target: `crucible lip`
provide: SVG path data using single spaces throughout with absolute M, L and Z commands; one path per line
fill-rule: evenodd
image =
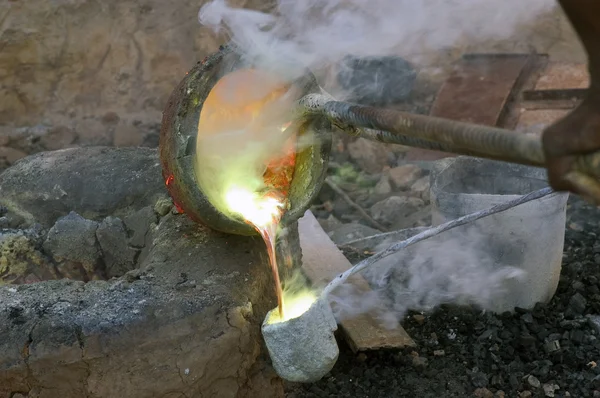
M 219 211 L 207 198 L 197 183 L 194 169 L 195 145 L 198 122 L 204 101 L 215 84 L 223 75 L 242 68 L 252 67 L 256 64 L 241 55 L 242 53 L 233 44 L 220 47 L 219 51 L 209 56 L 192 68 L 172 93 L 163 114 L 159 146 L 159 152 L 167 189 L 177 206 L 194 221 L 201 223 L 221 232 L 243 235 L 257 235 L 256 230 L 240 218 L 231 218 Z M 300 136 L 308 136 L 313 144 L 303 149 L 297 153 L 295 169 L 289 192 L 289 208 L 283 216 L 282 225 L 292 223 L 302 216 L 318 193 L 325 179 L 331 146 L 331 125 L 327 119 L 318 116 L 306 119 L 299 132 Z M 311 72 L 306 70 L 305 75 L 292 83 L 300 87 L 303 95 L 320 92 L 320 88 Z

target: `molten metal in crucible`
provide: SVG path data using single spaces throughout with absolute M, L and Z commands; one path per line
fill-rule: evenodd
M 297 137 L 287 113 L 290 108 L 293 88 L 273 75 L 254 69 L 240 69 L 224 76 L 215 85 L 205 99 L 199 120 L 196 144 L 195 173 L 199 183 L 209 200 L 219 211 L 232 216 L 240 216 L 260 234 L 265 242 L 272 270 L 278 304 L 278 314 L 281 319 L 286 319 L 283 293 L 276 253 L 277 233 L 281 219 L 288 206 L 288 194 L 295 165 Z

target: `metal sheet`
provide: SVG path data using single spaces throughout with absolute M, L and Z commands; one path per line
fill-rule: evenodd
M 515 95 L 515 89 L 524 84 L 521 80 L 526 79 L 531 72 L 535 57 L 528 54 L 467 54 L 463 58 L 457 68 L 442 86 L 431 109 L 430 115 L 460 121 L 492 126 L 498 125 L 509 99 Z M 439 152 L 417 149 L 409 151 L 407 155 L 407 160 L 434 160 L 455 155 Z

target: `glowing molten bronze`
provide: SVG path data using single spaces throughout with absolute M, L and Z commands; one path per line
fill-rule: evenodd
M 271 74 L 253 69 L 240 69 L 224 76 L 218 81 L 205 99 L 198 124 L 197 155 L 197 174 L 206 191 L 211 177 L 215 184 L 223 183 L 220 194 L 225 197 L 223 210 L 239 214 L 259 232 L 265 242 L 274 278 L 280 316 L 283 317 L 283 297 L 276 255 L 276 233 L 287 202 L 296 162 L 296 132 L 288 129 L 290 125 L 288 113 L 292 106 L 291 86 L 282 82 Z M 240 168 L 238 163 L 247 156 L 252 160 L 254 156 L 261 162 L 262 180 L 260 191 L 255 192 L 243 184 L 245 179 L 253 180 L 253 167 Z M 218 161 L 226 160 L 210 171 L 206 170 L 208 163 L 214 160 L 216 155 Z M 223 179 L 232 181 L 214 181 L 215 173 L 222 173 Z M 221 169 L 231 166 L 232 171 Z M 202 178 L 201 173 L 207 174 Z
M 218 81 L 205 99 L 198 126 L 198 137 L 204 139 L 237 131 L 243 130 L 245 134 L 232 137 L 227 143 L 231 151 L 241 150 L 253 143 L 268 143 L 271 148 L 272 142 L 281 143 L 274 147 L 275 151 L 265 164 L 264 182 L 269 190 L 273 190 L 287 197 L 295 166 L 296 148 L 296 132 L 289 132 L 284 128 L 290 125 L 286 112 L 292 107 L 292 96 L 284 96 L 290 92 L 291 86 L 282 82 L 271 74 L 254 69 L 240 69 L 224 76 Z M 279 137 L 272 135 L 272 125 L 278 126 L 277 132 L 281 133 Z M 203 142 L 199 138 L 197 146 Z

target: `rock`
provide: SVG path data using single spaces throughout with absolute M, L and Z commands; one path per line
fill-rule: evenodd
M 389 178 L 395 189 L 403 190 L 407 190 L 412 185 L 422 176 L 423 170 L 417 166 L 411 164 L 407 164 L 393 168 L 388 171 Z
M 493 393 L 489 390 L 486 388 L 477 388 L 473 393 L 474 396 L 478 398 L 494 398 L 494 393 Z
M 560 350 L 560 344 L 559 340 L 553 340 L 544 344 L 544 350 L 548 353 L 552 353 Z
M 555 391 L 559 389 L 560 387 L 556 384 L 552 384 L 547 383 L 543 384 L 542 388 L 546 397 L 555 397 Z
M 99 4 L 81 0 L 65 2 L 30 1 L 20 5 L 18 14 L 10 14 L 6 22 L 10 29 L 5 38 L 6 44 L 3 48 L 3 73 L 0 79 L 2 90 L 0 97 L 0 125 L 28 125 L 47 121 L 53 125 L 71 123 L 80 131 L 90 131 L 96 122 L 106 128 L 113 127 L 115 118 L 106 114 L 118 112 L 121 121 L 141 118 L 145 121 L 159 120 L 162 109 L 170 92 L 191 65 L 218 48 L 218 39 L 202 33 L 204 28 L 185 26 L 189 15 L 198 13 L 198 5 L 186 4 L 181 7 L 182 15 L 169 14 L 173 10 L 161 1 L 153 0 L 143 4 L 134 2 L 120 3 L 116 8 L 105 8 Z M 136 73 L 142 70 L 148 75 L 140 85 Z M 47 15 L 65 15 L 64 19 L 48 19 Z M 253 6 L 246 0 L 242 0 L 238 6 Z M 15 4 L 2 2 L 7 7 Z M 18 92 L 10 88 L 19 86 Z M 68 33 L 63 26 L 70 26 Z M 105 28 L 114 23 L 110 30 Z M 168 31 L 170 38 L 163 35 Z
M 14 163 L 18 160 L 27 156 L 28 155 L 24 152 L 15 148 L 7 147 L 0 146 L 0 158 L 4 158 L 9 164 L 13 164 Z
M 600 316 L 596 315 L 592 315 L 588 317 L 588 321 L 597 334 L 600 334 Z
M 523 391 L 519 393 L 519 398 L 529 398 L 533 395 L 531 391 Z
M 428 363 L 428 362 L 427 358 L 418 356 L 416 356 L 412 358 L 412 366 L 418 369 L 423 369 L 427 367 Z
M 488 384 L 488 375 L 482 372 L 475 372 L 471 377 L 471 381 L 474 386 L 482 388 L 487 386 Z
M 534 376 L 533 375 L 530 375 L 526 376 L 526 381 L 529 386 L 535 389 L 539 388 L 541 384 L 539 380 Z
M 10 211 L 23 217 L 28 224 L 38 222 L 49 229 L 59 217 L 69 214 L 72 210 L 88 219 L 99 221 L 110 215 L 120 217 L 147 206 L 153 206 L 157 199 L 167 197 L 166 190 L 161 175 L 161 169 L 156 150 L 144 148 L 120 148 L 86 147 L 41 153 L 27 157 L 3 172 L 0 176 L 0 205 L 6 206 Z
M 524 323 L 529 324 L 533 323 L 533 317 L 531 313 L 526 313 L 521 316 L 521 319 Z
M 410 190 L 413 194 L 426 202 L 430 202 L 430 180 L 429 176 L 425 176 L 415 181 L 411 186 Z
M 392 191 L 392 187 L 390 183 L 389 177 L 387 175 L 383 174 L 380 179 L 375 186 L 373 190 L 373 193 L 377 195 L 383 195 L 390 194 Z
M 394 56 L 385 56 L 363 57 L 347 56 L 342 60 L 337 77 L 340 85 L 347 91 L 348 101 L 372 106 L 386 106 L 406 100 L 410 94 L 415 83 L 417 72 L 409 62 L 400 57 Z
M 58 279 L 58 275 L 49 258 L 39 251 L 38 248 L 43 238 L 43 234 L 38 230 L 31 229 L 24 231 L 4 231 L 0 232 L 0 286 L 7 284 L 19 284 L 37 282 L 43 280 Z
M 157 217 L 154 211 L 153 207 L 148 206 L 124 218 L 124 222 L 127 228 L 131 233 L 132 235 L 129 241 L 130 245 L 137 248 L 142 248 L 146 246 L 148 233 L 151 225 L 157 223 Z
M 385 225 L 399 224 L 408 217 L 416 212 L 425 205 L 421 199 L 402 196 L 392 196 L 374 204 L 371 209 L 371 215 L 375 220 L 384 224 Z M 412 227 L 412 225 L 405 225 L 404 228 Z
M 73 144 L 77 140 L 78 136 L 76 132 L 69 128 L 61 125 L 51 129 L 45 134 L 40 138 L 40 142 L 44 149 L 52 151 L 66 148 Z
M 357 140 L 348 144 L 348 152 L 350 156 L 360 168 L 369 173 L 380 173 L 385 167 L 390 165 L 390 157 L 394 156 L 385 144 L 369 140 L 362 138 L 358 138 Z
M 154 211 L 159 217 L 163 217 L 164 216 L 170 212 L 173 206 L 173 202 L 172 199 L 168 198 L 163 198 L 158 200 L 154 206 Z
M 6 212 L 4 216 L 1 217 L 2 221 L 2 228 L 19 229 L 17 228 L 23 227 L 21 228 L 25 228 L 27 227 L 23 225 L 25 221 L 25 219 L 24 218 L 16 214 L 8 212 Z
M 119 115 L 115 112 L 110 111 L 104 114 L 100 119 L 103 124 L 108 126 L 115 125 L 120 121 L 120 119 Z
M 344 225 L 342 222 L 337 219 L 334 215 L 330 214 L 326 219 L 319 219 L 318 222 L 325 232 L 329 234 L 331 232 Z
M 124 223 L 119 218 L 113 217 L 107 217 L 100 224 L 96 231 L 96 236 L 100 246 L 106 270 L 107 278 L 118 277 L 135 268 L 135 260 L 139 251 L 131 247 L 127 244 L 128 238 Z
M 575 293 L 571 298 L 569 301 L 569 308 L 573 310 L 575 314 L 581 314 L 584 312 L 587 305 L 587 301 L 584 296 L 579 293 Z
M 71 212 L 66 216 L 59 219 L 49 231 L 43 246 L 45 252 L 50 254 L 57 263 L 58 272 L 65 277 L 70 279 L 86 281 L 93 279 L 100 279 L 104 277 L 103 271 L 100 267 L 101 252 L 96 238 L 97 222 L 85 219 L 75 212 Z
M 41 398 L 51 397 L 78 398 L 82 396 L 144 398 L 149 396 L 172 397 L 174 392 L 187 397 L 209 396 L 228 397 L 283 397 L 282 384 L 262 361 L 263 353 L 260 325 L 267 311 L 276 306 L 263 241 L 248 237 L 224 235 L 192 222 L 186 216 L 169 214 L 162 218 L 155 233 L 149 256 L 131 278 L 86 283 L 65 280 L 0 288 L 0 396 L 10 396 L 14 392 L 29 392 Z M 175 289 L 184 273 L 189 280 L 214 282 L 183 290 Z M 293 253 L 299 253 L 299 245 L 296 241 Z
M 355 223 L 348 224 L 344 224 L 334 230 L 328 234 L 332 241 L 338 245 L 343 245 L 347 242 L 357 239 L 359 239 L 367 237 L 381 233 L 381 231 L 375 229 L 361 224 Z M 357 248 L 363 247 L 359 245 Z

